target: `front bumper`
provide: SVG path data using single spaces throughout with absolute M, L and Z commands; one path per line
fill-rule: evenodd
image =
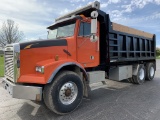
M 32 100 L 41 101 L 42 97 L 42 87 L 31 86 L 21 85 L 15 84 L 7 80 L 5 79 L 7 78 L 3 78 L 2 83 L 3 86 L 9 93 L 13 98 L 24 99 Z

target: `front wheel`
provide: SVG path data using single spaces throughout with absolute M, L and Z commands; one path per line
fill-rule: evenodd
M 64 71 L 60 73 L 56 76 L 56 77 L 53 83 L 45 86 L 43 94 L 44 101 L 47 107 L 54 112 L 58 114 L 66 114 L 75 110 L 81 102 L 82 101 L 83 93 L 83 83 L 79 76 L 75 73 L 71 71 Z

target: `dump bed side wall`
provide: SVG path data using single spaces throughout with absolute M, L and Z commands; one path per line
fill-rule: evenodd
M 156 55 L 155 50 L 156 44 L 155 35 L 131 28 L 121 25 L 115 23 L 111 23 L 111 28 L 109 31 L 109 50 L 110 62 L 115 62 L 132 61 L 150 60 L 155 60 Z

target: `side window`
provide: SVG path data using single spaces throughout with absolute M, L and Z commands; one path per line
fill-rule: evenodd
M 91 34 L 91 24 L 89 23 L 83 22 L 82 21 L 80 25 L 79 36 L 86 36 Z

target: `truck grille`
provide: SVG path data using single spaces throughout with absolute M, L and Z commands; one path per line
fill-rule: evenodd
M 20 58 L 19 60 L 20 56 L 20 44 L 18 43 L 15 43 L 11 44 L 6 45 L 5 49 L 4 47 L 4 52 L 5 58 L 4 56 L 5 60 L 5 78 L 10 81 L 13 82 L 17 82 L 17 81 L 20 76 Z
M 5 51 L 5 77 L 14 82 L 14 55 L 13 51 Z

